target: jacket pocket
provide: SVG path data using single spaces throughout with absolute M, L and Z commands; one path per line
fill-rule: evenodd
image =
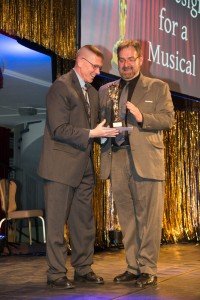
M 155 147 L 158 148 L 162 149 L 164 148 L 164 144 L 161 138 L 156 135 L 154 136 L 150 136 L 146 137 L 146 138 L 148 142 L 149 143 Z
M 54 144 L 53 150 L 65 152 L 69 153 L 75 156 L 79 154 L 80 152 L 80 150 L 73 147 L 73 146 L 66 144 L 64 144 L 56 142 Z

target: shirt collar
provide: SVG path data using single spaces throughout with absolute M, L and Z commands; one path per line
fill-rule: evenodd
M 76 71 L 77 70 L 73 69 L 76 74 L 80 84 L 81 88 L 84 88 L 86 83 L 85 82 L 82 78 Z
M 128 81 L 129 80 L 124 80 L 122 77 L 120 80 L 120 84 L 123 86 L 125 86 L 128 82 L 130 86 L 131 85 L 135 83 L 136 84 L 140 76 L 140 72 L 137 76 L 132 79 Z

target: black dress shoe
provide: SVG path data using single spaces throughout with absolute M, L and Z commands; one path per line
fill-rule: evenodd
M 156 285 L 157 283 L 157 276 L 146 273 L 141 273 L 139 277 L 136 282 L 136 285 L 140 287 L 142 287 L 150 285 Z
M 104 282 L 103 278 L 98 276 L 92 271 L 84 275 L 80 275 L 75 272 L 74 277 L 74 281 L 79 282 L 85 282 L 90 283 L 103 284 Z
M 132 281 L 137 279 L 138 277 L 138 275 L 136 275 L 130 272 L 126 271 L 124 273 L 119 275 L 114 278 L 114 282 L 119 283 L 123 283 Z
M 60 289 L 71 289 L 75 287 L 68 279 L 65 275 L 64 277 L 59 278 L 53 281 L 54 280 L 49 280 L 47 281 L 47 285 L 53 287 L 51 288 Z

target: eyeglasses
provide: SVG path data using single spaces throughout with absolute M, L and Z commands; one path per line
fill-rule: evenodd
M 93 68 L 94 70 L 99 69 L 100 72 L 102 70 L 102 66 L 98 66 L 100 65 L 93 64 L 88 60 L 86 58 L 82 57 L 82 59 L 83 59 L 89 63 Z
M 135 63 L 135 61 L 141 56 L 139 56 L 135 58 L 133 57 L 129 57 L 128 59 L 120 58 L 119 57 L 119 62 L 122 63 L 128 62 L 129 63 Z

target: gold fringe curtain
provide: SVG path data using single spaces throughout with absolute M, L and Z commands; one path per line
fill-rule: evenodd
M 63 58 L 74 59 L 76 52 L 76 44 L 77 24 L 76 20 L 77 14 L 77 0 L 8 0 L 0 0 L 0 29 L 11 36 L 23 38 L 36 43 L 54 52 Z
M 200 131 L 200 102 L 198 102 L 194 111 L 176 111 L 176 124 L 172 130 L 168 132 L 165 132 L 165 139 L 166 149 L 165 153 L 166 169 L 166 185 L 165 208 L 163 222 L 163 241 L 169 241 L 173 242 L 182 241 L 200 241 L 200 195 L 199 191 L 200 185 L 200 179 L 199 175 L 200 165 L 200 141 L 199 137 Z

